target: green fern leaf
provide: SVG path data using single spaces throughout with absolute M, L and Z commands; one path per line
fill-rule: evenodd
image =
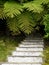
M 37 3 L 38 4 L 45 4 L 49 3 L 49 0 L 34 0 L 33 2 Z
M 49 37 L 49 14 L 47 14 L 46 16 L 45 14 L 44 20 L 45 30 L 46 34 L 45 37 Z
M 1 11 L 3 11 L 1 7 L 0 10 L 0 18 L 3 18 L 3 12 Z
M 6 2 L 4 5 L 4 11 L 7 17 L 11 17 L 12 18 L 16 15 L 22 13 L 19 11 L 22 11 L 22 6 L 20 4 L 13 1 L 11 2 Z
M 44 19 L 45 31 L 49 32 L 49 14 L 45 15 Z
M 3 18 L 4 17 L 3 8 L 4 10 L 3 4 L 0 3 L 0 18 Z
M 49 2 L 49 0 L 43 0 L 43 4 L 48 4 Z
M 18 34 L 20 33 L 17 21 L 16 17 L 14 18 L 8 18 L 7 21 L 7 25 L 11 32 L 12 31 L 14 35 L 15 33 Z
M 20 15 L 18 17 L 18 21 L 21 32 L 22 31 L 25 33 L 29 34 L 34 30 L 33 27 L 35 26 L 35 22 L 33 21 L 31 13 L 27 11 L 24 12 Z
M 33 1 L 29 2 L 24 4 L 24 8 L 27 8 L 27 10 L 39 13 L 43 11 L 43 8 L 41 4 L 36 2 L 35 0 L 35 2 Z

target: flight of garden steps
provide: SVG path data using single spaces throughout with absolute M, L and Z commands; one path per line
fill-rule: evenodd
M 12 55 L 7 57 L 7 61 L 9 61 L 1 64 L 2 65 L 42 65 L 43 61 L 43 54 L 44 44 L 43 39 L 32 39 L 34 40 L 30 39 L 28 41 L 27 37 L 24 41 L 22 41 L 20 45 L 18 46 L 20 47 L 16 47 L 16 50 L 12 52 Z

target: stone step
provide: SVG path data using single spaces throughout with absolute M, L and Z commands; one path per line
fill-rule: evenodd
M 21 48 L 17 47 L 16 46 L 16 51 L 43 51 L 43 48 L 25 48 L 19 47 Z
M 27 39 L 23 40 L 25 42 L 27 41 L 30 42 L 28 41 L 33 42 L 43 42 L 43 40 L 25 40 Z
M 44 48 L 44 46 L 42 45 L 28 45 L 20 44 L 19 47 L 39 47 L 40 49 L 40 47 Z
M 8 56 L 8 60 L 7 58 L 8 62 L 12 62 L 21 63 L 42 63 L 43 61 L 42 57 L 14 57 L 10 56 L 9 58 Z
M 41 42 L 26 42 L 22 41 L 21 43 L 25 45 L 43 45 L 45 43 Z
M 28 37 L 24 39 L 27 40 L 33 40 L 31 39 L 36 40 L 42 40 L 44 39 L 40 37 L 36 38 L 38 37 L 34 38 L 36 37 Z
M 43 65 L 39 63 L 40 64 L 30 64 L 28 63 L 29 64 L 22 63 L 24 64 L 20 63 L 22 64 L 16 63 L 7 63 L 9 62 L 1 64 L 0 65 Z
M 12 56 L 42 56 L 42 52 L 18 52 L 14 51 L 13 53 L 12 51 Z
M 25 40 L 44 40 L 41 38 L 25 38 Z
M 42 40 L 44 39 L 40 36 L 41 37 L 36 37 L 31 35 L 31 36 L 24 38 L 27 39 L 33 39 L 38 40 L 36 39 Z M 39 34 L 38 33 L 38 35 L 39 35 Z

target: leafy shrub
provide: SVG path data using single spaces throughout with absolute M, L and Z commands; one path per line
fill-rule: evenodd
M 44 53 L 44 64 L 42 65 L 49 65 L 49 47 L 46 47 Z
M 44 18 L 44 21 L 45 29 L 44 29 L 46 33 L 45 38 L 49 38 L 49 14 L 46 14 Z

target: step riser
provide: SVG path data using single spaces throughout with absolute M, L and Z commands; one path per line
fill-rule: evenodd
M 31 42 L 43 42 L 43 40 L 22 40 L 25 42 L 29 41 L 28 42 L 30 41 Z
M 3 65 L 43 65 L 41 64 L 8 64 L 4 63 L 6 64 L 0 64 Z
M 14 52 L 13 51 L 12 56 L 42 56 L 42 52 Z
M 43 62 L 41 57 L 8 57 L 8 62 L 12 62 L 21 63 L 32 63 L 30 62 L 35 63 L 42 63 Z
M 16 48 L 16 51 L 43 51 L 43 48 Z
M 35 45 L 43 45 L 45 43 L 41 42 L 22 42 L 22 44 L 26 44 L 27 45 L 29 44 L 32 45 L 30 44 Z
M 25 45 L 22 44 L 18 46 L 21 47 L 42 47 L 43 48 L 45 46 L 41 45 Z

